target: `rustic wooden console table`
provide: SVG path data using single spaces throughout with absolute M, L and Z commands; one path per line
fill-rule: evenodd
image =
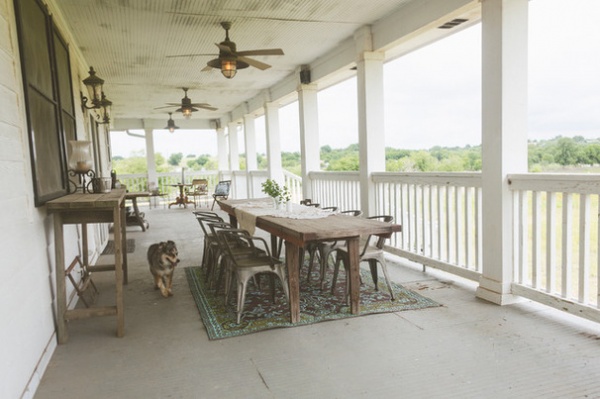
M 53 214 L 54 219 L 56 278 L 56 290 L 57 310 L 56 314 L 57 336 L 59 344 L 66 343 L 68 339 L 67 321 L 96 316 L 116 315 L 117 321 L 117 328 L 116 335 L 121 338 L 124 334 L 123 291 L 123 284 L 127 282 L 126 230 L 124 201 L 125 197 L 125 189 L 116 189 L 109 193 L 91 194 L 75 193 L 50 201 L 46 203 L 48 213 Z M 115 271 L 116 302 L 115 306 L 95 307 L 67 310 L 67 303 L 64 244 L 63 229 L 64 224 L 82 224 L 82 246 L 83 264 L 91 271 Z M 89 266 L 87 227 L 87 223 L 113 223 L 115 251 L 114 255 L 115 265 L 97 266 Z

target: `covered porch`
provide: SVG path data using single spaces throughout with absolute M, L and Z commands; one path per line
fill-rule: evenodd
M 225 18 L 258 19 L 251 9 L 244 15 L 229 15 L 249 2 L 230 0 L 228 13 L 201 8 L 210 2 L 116 1 L 86 3 L 78 0 L 0 0 L 3 26 L 0 89 L 2 136 L 3 198 L 3 241 L 9 250 L 6 265 L 12 265 L 2 296 L 6 361 L 0 365 L 0 396 L 52 398 L 79 397 L 377 397 L 388 394 L 422 397 L 591 397 L 600 395 L 598 338 L 598 202 L 600 183 L 598 176 L 527 174 L 527 0 L 409 0 L 353 1 L 355 22 L 347 24 L 340 18 L 345 2 L 301 2 L 319 8 L 335 3 L 333 15 L 304 22 L 328 23 L 326 47 L 314 47 L 314 32 L 279 28 L 275 21 L 291 2 L 261 2 L 261 25 L 238 30 L 246 38 L 264 37 L 257 47 L 281 46 L 294 51 L 266 74 L 255 70 L 226 81 L 218 70 L 202 75 L 191 51 L 200 43 L 214 49 L 214 27 Z M 45 202 L 68 194 L 67 164 L 68 140 L 85 140 L 93 143 L 94 168 L 100 177 L 111 175 L 110 130 L 143 129 L 147 140 L 148 174 L 128 177 L 127 188 L 142 191 L 179 176 L 161 176 L 154 166 L 153 131 L 164 128 L 165 116 L 152 108 L 170 101 L 192 79 L 221 110 L 216 115 L 203 110 L 178 125 L 188 129 L 211 129 L 218 138 L 219 170 L 207 178 L 233 180 L 232 198 L 261 197 L 260 184 L 266 177 L 287 182 L 298 198 L 311 198 L 326 206 L 363 210 L 365 215 L 390 214 L 404 229 L 387 243 L 393 279 L 443 304 L 440 308 L 378 315 L 274 331 L 209 343 L 180 269 L 176 276 L 175 297 L 163 301 L 152 288 L 145 251 L 152 242 L 175 239 L 186 267 L 200 264 L 202 235 L 189 209 L 143 209 L 151 228 L 144 233 L 131 227 L 127 237 L 136 239 L 136 251 L 129 255 L 130 281 L 125 287 L 125 337 L 116 339 L 110 317 L 69 322 L 71 339 L 64 346 L 56 343 L 56 279 L 68 265 L 55 264 L 56 238 Z M 482 173 L 385 173 L 382 64 L 443 37 L 457 19 L 462 26 L 482 23 Z M 358 172 L 330 173 L 320 171 L 318 118 L 317 91 L 350 77 L 357 77 L 360 165 Z M 285 136 L 277 115 L 282 106 L 298 101 L 302 167 L 301 176 L 292 176 L 282 169 L 280 143 Z M 110 238 L 110 225 L 65 228 L 65 260 L 83 255 L 82 236 L 90 237 L 89 258 L 97 265 L 104 261 L 102 250 Z M 94 109 L 86 107 L 83 79 L 91 65 L 106 79 L 106 93 L 114 103 L 109 123 Z M 256 170 L 255 120 L 264 115 L 267 134 L 268 170 Z M 24 14 L 44 20 L 36 33 L 32 51 L 23 55 L 20 19 Z M 186 40 L 192 30 L 198 39 L 177 41 L 183 61 L 173 67 L 171 34 L 177 29 Z M 109 272 L 94 276 L 104 300 L 113 298 Z M 52 75 L 58 68 L 32 68 L 43 64 L 28 61 L 47 50 L 62 73 Z M 244 135 L 245 170 L 240 170 L 240 135 Z M 78 306 L 74 289 L 68 288 L 69 307 Z M 47 130 L 54 127 L 57 135 L 47 143 Z M 167 3 L 186 9 L 165 9 Z M 140 28 L 135 37 L 127 29 Z
M 71 322 L 69 342 L 56 348 L 35 395 L 36 399 L 59 399 L 84 396 L 88 398 L 291 398 L 394 397 L 495 398 L 518 397 L 571 398 L 600 396 L 600 384 L 595 377 L 600 371 L 600 350 L 597 324 L 529 301 L 501 307 L 476 298 L 476 283 L 431 269 L 423 272 L 421 266 L 393 256 L 388 257 L 390 272 L 394 281 L 440 303 L 442 307 L 366 316 L 291 328 L 279 329 L 215 341 L 209 341 L 187 283 L 183 267 L 199 265 L 202 245 L 201 231 L 190 209 L 145 208 L 151 228 L 144 233 L 137 227 L 128 228 L 128 238 L 136 239 L 135 252 L 129 255 L 129 283 L 125 289 L 126 335 L 115 339 L 113 318 L 90 319 Z M 168 238 L 178 243 L 182 261 L 176 271 L 173 297 L 164 299 L 154 290 L 144 251 L 150 244 Z M 111 300 L 114 288 L 109 275 L 94 274 L 102 298 Z

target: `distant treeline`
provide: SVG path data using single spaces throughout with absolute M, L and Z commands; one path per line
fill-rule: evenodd
M 528 151 L 528 166 L 530 172 L 575 170 L 579 172 L 594 172 L 600 164 L 600 139 L 588 140 L 580 136 L 570 138 L 561 136 L 548 140 L 530 141 Z M 447 172 L 480 171 L 482 166 L 481 153 L 481 146 L 468 146 L 462 147 L 433 147 L 428 150 L 410 150 L 386 148 L 386 172 Z M 330 171 L 359 171 L 359 148 L 357 143 L 342 149 L 334 149 L 329 146 L 321 146 L 321 170 Z M 160 154 L 156 155 L 157 171 L 162 172 L 174 171 L 184 166 L 192 170 L 217 170 L 217 156 L 205 154 L 198 156 L 192 154 L 184 157 L 183 153 L 176 153 L 166 159 Z M 114 167 L 118 173 L 144 173 L 146 170 L 144 153 L 140 153 L 128 158 L 114 157 Z M 287 171 L 301 175 L 300 152 L 282 152 L 282 165 Z M 258 154 L 258 169 L 267 169 L 267 160 L 265 154 Z M 245 170 L 245 157 L 242 153 L 240 157 L 240 169 Z

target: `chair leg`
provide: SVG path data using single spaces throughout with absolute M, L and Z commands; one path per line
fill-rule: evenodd
M 371 274 L 374 285 L 375 291 L 378 291 L 378 279 L 377 264 L 377 260 L 373 259 L 369 259 L 368 261 Z
M 382 269 L 386 282 L 386 284 L 390 293 L 391 299 L 391 300 L 395 300 L 394 296 L 393 291 L 388 273 L 387 267 L 386 263 L 384 259 L 382 259 L 378 262 L 382 264 Z
M 342 262 L 342 258 L 341 256 L 337 256 L 336 259 L 333 276 L 332 278 L 331 293 L 334 294 L 338 275 L 339 273 L 339 267 L 341 260 Z

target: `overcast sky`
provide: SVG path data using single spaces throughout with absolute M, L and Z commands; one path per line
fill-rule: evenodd
M 386 146 L 409 149 L 427 149 L 433 146 L 460 146 L 481 144 L 481 28 L 477 25 L 384 65 Z M 600 0 L 532 0 L 530 4 L 529 79 L 529 139 L 549 139 L 559 135 L 571 137 L 577 135 L 592 138 L 600 138 L 600 14 Z M 334 148 L 343 148 L 358 141 L 356 109 L 356 80 L 353 78 L 318 93 L 320 146 L 329 145 Z M 197 155 L 206 153 L 215 155 L 217 151 L 215 131 L 178 131 L 173 134 L 163 131 L 155 131 L 155 151 L 167 156 L 179 152 Z M 279 110 L 282 151 L 299 151 L 298 103 L 295 102 Z M 144 149 L 144 140 L 114 132 L 112 136 L 113 155 L 129 156 L 132 151 Z M 265 153 L 264 117 L 256 121 L 257 151 Z M 244 153 L 242 136 L 240 136 L 240 153 Z

